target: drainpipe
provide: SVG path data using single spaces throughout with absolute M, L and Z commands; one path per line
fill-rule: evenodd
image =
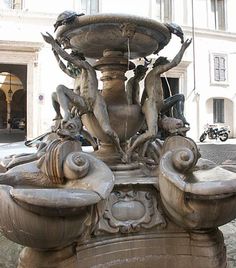
M 196 68 L 195 61 L 196 57 L 195 52 L 195 26 L 194 11 L 194 0 L 192 0 L 192 38 L 193 54 L 193 79 L 194 83 L 193 88 L 194 93 L 195 93 L 196 87 Z
M 192 7 L 192 37 L 193 55 L 193 87 L 192 92 L 194 92 L 195 98 L 197 105 L 197 110 L 196 112 L 197 116 L 196 120 L 197 126 L 197 135 L 199 138 L 200 132 L 200 109 L 199 104 L 200 94 L 196 92 L 196 61 L 195 44 L 195 26 L 194 9 L 194 0 L 191 1 Z

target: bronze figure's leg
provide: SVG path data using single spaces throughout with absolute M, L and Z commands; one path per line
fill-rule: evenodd
M 62 116 L 60 110 L 60 105 L 58 101 L 57 94 L 56 92 L 53 92 L 51 96 L 52 102 L 53 107 L 56 113 L 56 115 L 54 119 L 52 120 L 57 120 L 62 119 Z
M 111 127 L 109 120 L 109 118 L 106 105 L 105 102 L 100 94 L 98 94 L 96 100 L 94 104 L 94 115 L 98 121 L 102 129 L 111 139 L 116 148 L 123 158 L 124 155 L 124 152 L 121 147 L 120 144 L 119 137 Z
M 158 113 L 155 100 L 147 99 L 144 104 L 143 107 L 143 111 L 145 115 L 147 126 L 147 131 L 139 136 L 138 137 L 134 142 L 131 147 L 127 150 L 126 155 L 127 153 L 127 161 L 129 162 L 131 159 L 132 152 L 139 146 L 145 143 L 146 141 L 155 139 L 157 134 L 158 128 L 157 123 L 158 117 Z
M 182 120 L 184 125 L 189 125 L 189 124 L 186 119 L 184 115 L 184 106 L 185 98 L 183 94 L 176 94 L 176 95 L 169 97 L 164 100 L 164 104 L 161 110 L 161 113 L 164 113 L 168 111 L 173 107 L 175 111 L 175 117 Z
M 57 94 L 58 101 L 60 105 L 64 112 L 64 117 L 63 121 L 67 121 L 70 119 L 71 111 L 71 104 L 75 105 L 78 109 L 79 111 L 86 110 L 86 105 L 82 97 L 75 93 L 70 89 L 66 87 L 63 85 L 59 85 L 56 90 Z
M 98 145 L 94 139 L 89 132 L 83 129 L 81 131 L 82 136 L 83 134 L 84 139 L 85 139 L 90 142 L 92 146 L 95 151 L 98 150 Z

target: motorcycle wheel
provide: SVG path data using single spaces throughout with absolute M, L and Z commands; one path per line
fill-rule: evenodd
M 200 140 L 199 138 L 200 142 L 203 142 L 206 138 L 207 135 L 204 133 L 200 136 Z
M 222 142 L 226 141 L 228 138 L 228 133 L 224 133 L 220 135 L 219 138 Z

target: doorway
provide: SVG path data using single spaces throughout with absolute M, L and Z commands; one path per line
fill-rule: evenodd
M 162 84 L 164 96 L 164 99 L 168 97 L 172 96 L 179 93 L 179 78 L 172 78 L 166 77 L 162 77 L 161 80 L 162 80 Z
M 26 116 L 27 112 L 26 109 L 26 96 L 27 98 L 26 89 L 26 81 L 27 67 L 23 65 L 5 64 L 0 64 L 0 126 L 1 134 L 0 141 L 1 143 L 10 142 L 20 141 L 25 139 L 26 135 Z

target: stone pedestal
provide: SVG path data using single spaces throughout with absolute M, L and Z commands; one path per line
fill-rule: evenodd
M 78 267 L 77 260 L 77 258 L 75 254 L 75 247 L 73 246 L 69 246 L 71 247 L 66 247 L 66 248 L 53 251 L 46 251 L 38 250 L 30 248 L 27 247 L 23 249 L 20 255 L 17 268 L 30 268 L 28 267 L 35 268 L 68 268 L 74 268 Z
M 174 226 L 169 226 L 166 230 L 126 236 L 120 237 L 105 237 L 99 241 L 95 239 L 83 246 L 77 247 L 78 267 L 121 267 L 150 268 L 154 267 L 167 268 L 171 267 L 180 268 L 186 267 L 199 268 L 226 268 L 225 253 L 225 248 L 222 233 L 217 229 L 208 231 L 201 234 L 189 233 Z
M 171 267 L 180 268 L 186 267 L 199 268 L 226 268 L 226 251 L 223 236 L 221 232 L 218 228 L 214 228 L 198 231 L 189 231 L 177 225 L 168 217 L 162 204 L 158 187 L 158 182 L 157 177 L 147 176 L 138 168 L 126 171 L 119 166 L 114 172 L 116 179 L 116 183 L 114 188 L 108 199 L 107 205 L 104 213 L 91 237 L 91 239 L 82 243 L 77 246 L 78 267 L 135 267 L 150 268 L 154 267 L 167 268 Z

